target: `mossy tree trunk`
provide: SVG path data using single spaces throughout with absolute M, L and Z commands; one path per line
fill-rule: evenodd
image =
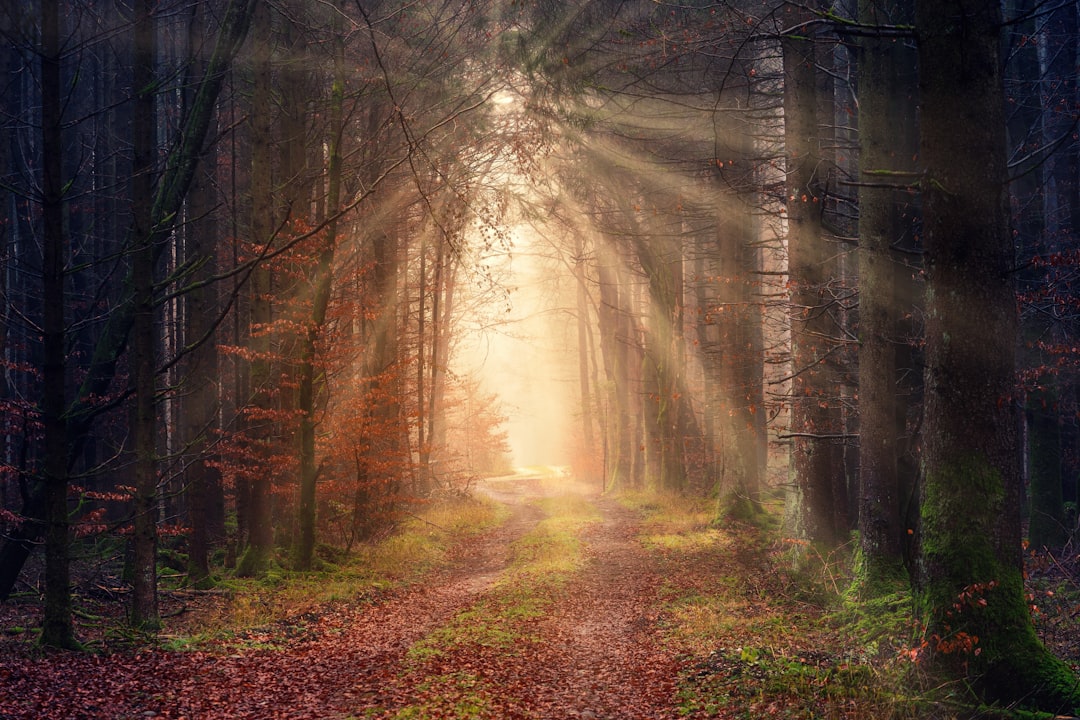
M 947 675 L 974 674 L 981 691 L 997 700 L 1025 702 L 1055 711 L 1080 708 L 1080 684 L 1070 669 L 1046 650 L 1035 636 L 1025 599 L 1022 572 L 1020 514 L 1022 496 L 1015 373 L 1017 318 L 1012 271 L 1013 251 L 1006 205 L 1005 123 L 999 35 L 1001 16 L 999 4 L 956 0 L 921 0 L 916 7 L 922 116 L 920 158 L 924 167 L 924 224 L 928 281 L 923 461 L 922 530 L 919 563 L 919 609 L 926 624 L 933 668 Z

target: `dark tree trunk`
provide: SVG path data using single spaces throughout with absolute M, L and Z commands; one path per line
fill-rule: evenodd
M 901 441 L 897 418 L 902 411 L 901 382 L 897 368 L 902 300 L 898 287 L 905 268 L 893 245 L 911 232 L 911 221 L 905 212 L 906 185 L 916 180 L 909 160 L 914 154 L 914 136 L 909 130 L 915 123 L 912 87 L 915 52 L 907 43 L 872 34 L 862 40 L 858 79 L 859 91 L 860 186 L 859 193 L 859 531 L 865 584 L 872 591 L 878 579 L 907 580 L 903 562 L 904 524 L 899 474 Z M 858 21 L 869 26 L 911 24 L 913 7 L 910 0 L 860 0 Z
M 333 262 L 338 239 L 338 215 L 341 198 L 344 83 L 343 52 L 339 40 L 335 42 L 333 61 L 334 65 L 330 103 L 328 186 L 326 202 L 326 211 L 329 217 L 312 280 L 313 287 L 312 308 L 308 328 L 302 341 L 300 373 L 299 408 L 301 414 L 300 437 L 300 468 L 299 537 L 297 549 L 297 564 L 300 569 L 310 569 L 313 563 L 316 538 L 316 490 L 317 472 L 315 438 L 317 423 L 317 409 L 315 399 L 318 344 L 326 319 L 333 279 Z
M 185 261 L 192 269 L 189 278 L 194 287 L 184 297 L 184 345 L 191 349 L 184 364 L 186 393 L 181 398 L 181 437 L 189 459 L 184 470 L 184 492 L 190 534 L 188 538 L 188 582 L 196 586 L 204 584 L 210 579 L 209 555 L 212 537 L 219 532 L 216 519 L 222 514 L 224 501 L 220 475 L 214 466 L 213 440 L 218 427 L 220 384 L 217 346 L 212 337 L 218 310 L 218 288 L 211 281 L 217 271 L 216 244 L 219 228 L 215 215 L 214 179 L 217 171 L 216 153 L 211 150 L 205 156 L 193 180 L 189 195 Z M 195 4 L 188 43 L 193 54 L 205 41 L 206 9 L 202 4 Z M 193 59 L 194 76 L 203 76 L 208 64 L 208 58 L 196 55 Z
M 68 426 L 66 416 L 66 341 L 64 277 L 68 241 L 63 227 L 64 199 L 62 140 L 60 9 L 58 0 L 43 0 L 41 7 L 42 29 L 41 77 L 42 99 L 42 213 L 44 225 L 42 272 L 43 361 L 41 423 L 44 440 L 44 505 L 46 521 L 45 540 L 45 592 L 41 644 L 64 648 L 76 647 L 71 610 L 69 549 L 70 545 L 68 494 Z
M 155 65 L 157 50 L 155 21 L 152 0 L 141 0 L 135 7 L 133 88 L 135 93 L 132 126 L 134 168 L 131 189 L 133 224 L 133 301 L 134 307 L 132 360 L 134 388 L 134 415 L 135 489 L 132 538 L 133 552 L 133 588 L 131 602 L 131 622 L 136 627 L 155 632 L 160 624 L 158 612 L 156 558 L 157 553 L 156 370 L 157 333 L 154 308 L 155 231 L 152 207 L 156 144 L 156 112 Z
M 830 426 L 828 375 L 829 349 L 828 296 L 824 271 L 825 253 L 821 220 L 825 178 L 821 175 L 822 159 L 818 144 L 818 95 L 814 41 L 801 35 L 803 29 L 782 39 L 784 78 L 784 108 L 787 167 L 788 272 L 791 295 L 792 399 L 791 403 L 792 469 L 796 495 L 789 504 L 789 523 L 798 536 L 827 543 L 837 542 L 839 533 L 834 521 L 837 503 L 846 502 L 844 497 L 834 497 L 833 475 L 841 470 L 834 461 L 833 438 L 837 429 Z M 786 27 L 796 27 L 812 17 L 809 10 L 790 4 L 784 8 Z
M 922 535 L 919 562 L 919 608 L 931 637 L 940 639 L 932 649 L 935 668 L 951 675 L 974 671 L 985 694 L 1005 702 L 1018 701 L 1053 711 L 1072 711 L 1080 707 L 1080 686 L 1074 673 L 1041 645 L 1029 619 L 1022 574 L 1020 509 L 1022 505 L 1018 405 L 1015 386 L 1017 321 L 1013 273 L 1013 249 L 1006 206 L 1005 118 L 1000 49 L 1001 12 L 998 4 L 953 0 L 920 0 L 915 8 L 921 73 L 921 142 L 928 293 L 926 320 L 926 377 L 923 431 Z
M 251 196 L 250 241 L 257 250 L 267 247 L 273 240 L 274 228 L 273 182 L 271 160 L 274 140 L 273 129 L 271 58 L 272 39 L 270 9 L 265 3 L 259 2 L 252 21 L 253 46 L 251 50 L 253 81 L 251 108 Z M 261 262 L 251 275 L 250 299 L 251 347 L 253 354 L 250 375 L 253 415 L 247 423 L 249 436 L 257 448 L 265 449 L 271 435 L 273 400 L 271 346 L 271 270 Z M 247 547 L 236 568 L 239 574 L 249 576 L 261 573 L 269 560 L 273 545 L 271 494 L 271 478 L 268 471 L 251 480 L 247 489 L 246 517 L 248 526 Z

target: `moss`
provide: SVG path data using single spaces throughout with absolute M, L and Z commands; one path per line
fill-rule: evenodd
M 725 520 L 732 520 L 746 523 L 756 527 L 765 528 L 771 517 L 766 513 L 759 502 L 743 493 L 731 492 L 723 496 L 719 504 L 719 518 Z
M 256 577 L 265 572 L 269 565 L 269 552 L 254 545 L 249 545 L 237 564 L 236 573 L 237 577 Z
M 857 544 L 853 559 L 852 581 L 845 593 L 845 601 L 851 603 L 867 603 L 879 598 L 888 598 L 898 594 L 910 595 L 910 584 L 908 572 L 901 559 L 886 560 L 882 557 L 870 563 L 861 546 Z
M 1025 597 L 1021 570 L 999 559 L 993 543 L 1004 508 L 1005 489 L 1001 474 L 982 457 L 974 455 L 952 461 L 925 479 L 922 511 L 924 576 L 918 599 L 919 615 L 927 621 L 927 637 L 935 671 L 956 677 L 970 674 L 986 699 L 1045 709 L 1080 709 L 1080 683 L 1069 667 L 1049 653 L 1035 635 Z

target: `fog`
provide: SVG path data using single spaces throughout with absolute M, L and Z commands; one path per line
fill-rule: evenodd
M 517 466 L 566 465 L 570 463 L 569 441 L 579 412 L 574 373 L 577 349 L 574 340 L 573 317 L 567 309 L 557 265 L 549 256 L 552 252 L 545 242 L 523 226 L 511 230 L 509 253 L 488 259 L 498 270 L 508 301 L 501 316 L 482 324 L 462 338 L 457 360 L 461 370 L 481 379 L 482 388 L 499 396 L 507 421 L 503 428 L 508 432 L 513 464 Z

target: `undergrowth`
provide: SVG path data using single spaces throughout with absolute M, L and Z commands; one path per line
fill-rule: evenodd
M 303 616 L 321 606 L 337 602 L 353 603 L 367 601 L 396 588 L 415 583 L 436 568 L 447 564 L 447 551 L 456 541 L 503 523 L 508 512 L 505 506 L 490 500 L 461 497 L 435 503 L 408 517 L 388 536 L 355 549 L 348 557 L 337 557 L 338 562 L 322 561 L 316 570 L 304 572 L 291 570 L 276 562 L 259 578 L 220 577 L 213 593 L 223 599 L 215 609 L 200 614 L 197 631 L 189 632 L 184 628 L 162 636 L 164 646 L 179 649 L 196 648 L 208 641 L 230 639 L 257 647 L 265 634 L 262 629 L 275 624 L 292 627 L 303 626 Z
M 659 561 L 667 579 L 662 589 L 666 640 L 689 661 L 677 687 L 680 712 L 683 717 L 897 719 L 962 717 L 916 690 L 923 685 L 909 652 L 916 635 L 909 594 L 903 590 L 868 602 L 854 602 L 845 594 L 852 581 L 853 554 L 848 546 L 827 553 L 807 544 L 784 541 L 774 519 L 755 517 L 749 522 L 729 518 L 718 522 L 715 503 L 679 498 L 636 495 L 622 498 L 622 503 L 643 514 L 641 541 Z

